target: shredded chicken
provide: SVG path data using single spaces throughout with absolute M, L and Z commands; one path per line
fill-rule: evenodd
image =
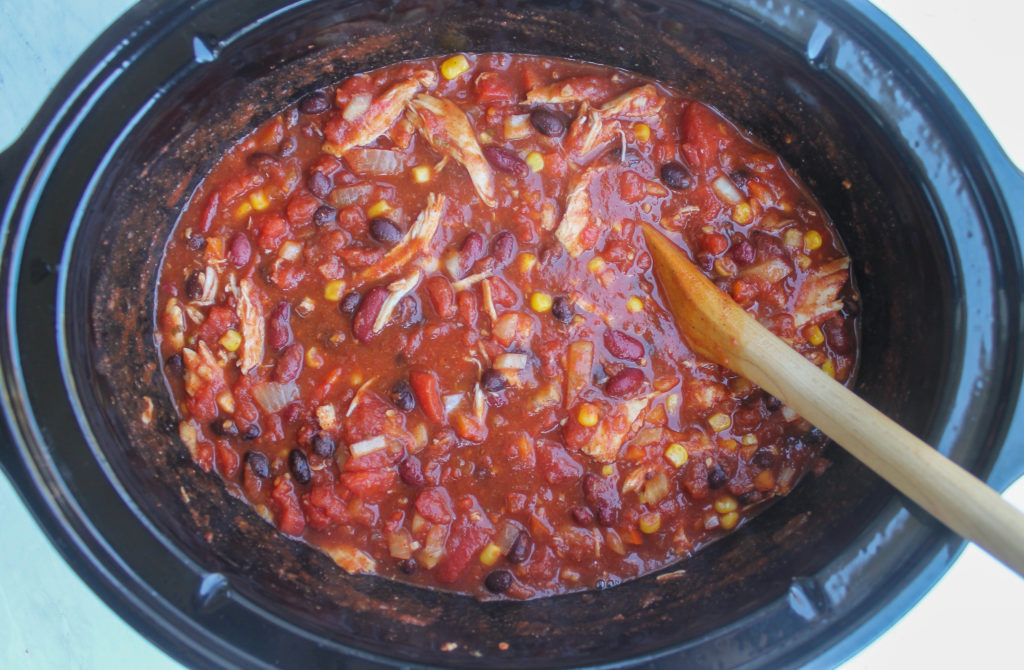
M 403 239 L 378 262 L 360 272 L 357 276 L 357 282 L 363 282 L 384 277 L 404 265 L 430 244 L 439 226 L 446 202 L 446 195 L 431 193 L 428 197 L 425 207 Z
M 599 111 L 603 119 L 617 118 L 628 119 L 641 119 L 650 117 L 660 112 L 665 103 L 665 99 L 657 93 L 657 89 L 651 83 L 630 90 L 602 106 Z
M 849 258 L 843 257 L 823 265 L 807 278 L 795 300 L 794 313 L 794 326 L 798 329 L 808 323 L 817 323 L 841 309 L 844 304 L 838 298 L 838 294 L 849 278 Z
M 390 319 L 396 307 L 403 298 L 416 288 L 422 276 L 420 270 L 414 270 L 409 276 L 393 282 L 387 286 L 389 294 L 385 299 L 375 320 L 372 328 L 373 332 L 378 332 L 383 329 Z
M 241 355 L 238 364 L 242 374 L 247 374 L 261 363 L 264 355 L 265 324 L 263 307 L 258 294 L 254 295 L 254 289 L 249 279 L 242 279 L 240 283 L 239 298 L 236 310 L 241 324 L 243 342 Z
M 328 550 L 328 554 L 335 563 L 351 574 L 362 573 L 373 573 L 376 568 L 376 562 L 373 558 L 363 551 L 347 545 L 344 545 Z
M 566 142 L 567 151 L 578 161 L 582 161 L 599 149 L 604 148 L 624 134 L 622 119 L 636 120 L 650 117 L 660 112 L 666 102 L 653 85 L 648 84 L 628 91 L 599 108 L 592 109 L 586 101 L 581 106 L 580 113 L 571 125 Z
M 592 439 L 582 449 L 584 453 L 601 462 L 611 462 L 615 460 L 623 444 L 628 437 L 638 430 L 645 414 L 652 400 L 657 394 L 649 394 L 622 403 L 614 407 L 599 423 Z
M 185 317 L 185 312 L 180 302 L 177 298 L 170 298 L 166 304 L 164 312 L 163 325 L 164 331 L 170 333 L 170 340 L 172 347 L 176 350 L 180 350 L 184 347 L 186 326 Z
M 182 351 L 185 370 L 184 380 L 186 393 L 190 396 L 194 396 L 199 390 L 208 386 L 217 389 L 227 386 L 223 369 L 219 365 L 216 358 L 205 342 L 200 340 L 195 350 L 186 348 Z
M 386 132 L 401 118 L 406 107 L 415 95 L 425 88 L 433 86 L 437 78 L 437 74 L 429 70 L 420 70 L 409 79 L 396 84 L 378 97 L 367 102 L 357 96 L 346 109 L 343 114 L 326 125 L 325 131 L 329 144 L 327 148 L 331 153 L 339 156 L 354 147 L 369 145 Z
M 419 130 L 430 145 L 441 154 L 451 157 L 465 167 L 480 198 L 489 207 L 496 207 L 494 177 L 493 170 L 483 154 L 475 133 L 465 113 L 454 102 L 424 94 L 419 94 L 408 105 L 410 122 Z
M 605 224 L 597 218 L 593 210 L 590 194 L 591 183 L 605 168 L 593 167 L 584 170 L 573 178 L 570 183 L 565 212 L 555 233 L 556 237 L 563 245 L 572 257 L 576 258 L 592 245 L 587 243 L 583 236 L 585 229 L 590 225 L 601 227 Z
M 750 280 L 761 280 L 768 284 L 773 284 L 789 276 L 792 272 L 792 267 L 787 261 L 776 257 L 748 267 L 744 269 L 740 272 L 740 276 Z
M 526 97 L 527 103 L 532 105 L 547 104 L 565 104 L 590 101 L 606 92 L 606 78 L 594 76 L 580 76 L 566 79 L 543 86 L 537 87 L 527 92 Z

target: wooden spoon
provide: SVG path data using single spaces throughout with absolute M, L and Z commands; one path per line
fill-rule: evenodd
M 642 226 L 654 264 L 654 270 L 675 316 L 681 334 L 693 351 L 734 371 L 774 395 L 952 530 L 978 545 L 1024 577 L 1024 515 L 1002 499 L 998 493 L 895 423 L 814 365 L 765 328 L 709 280 L 672 241 L 646 223 Z

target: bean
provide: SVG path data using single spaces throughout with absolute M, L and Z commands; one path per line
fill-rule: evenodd
M 176 353 L 167 358 L 165 362 L 165 367 L 168 373 L 174 376 L 178 377 L 182 376 L 185 371 L 183 357 L 181 353 Z
M 755 452 L 751 459 L 751 464 L 763 469 L 771 468 L 774 463 L 777 456 L 771 448 L 762 446 Z
M 314 453 L 323 458 L 329 458 L 333 456 L 336 450 L 336 445 L 333 439 L 329 436 L 321 432 L 317 432 L 313 437 L 311 441 L 311 446 Z
M 258 424 L 252 422 L 246 429 L 242 435 L 243 440 L 253 440 L 261 436 L 261 430 Z
M 530 117 L 531 123 L 537 131 L 546 136 L 553 137 L 560 137 L 566 132 L 566 123 L 563 117 L 559 114 L 550 110 L 539 108 L 532 111 Z
M 197 252 L 205 248 L 207 244 L 206 238 L 202 235 L 198 234 L 191 234 L 185 241 L 186 246 L 189 250 Z
M 416 405 L 415 396 L 409 383 L 404 380 L 398 380 L 392 385 L 390 393 L 392 400 L 397 408 L 405 412 L 412 411 Z
M 236 267 L 240 268 L 248 264 L 251 257 L 251 245 L 249 239 L 243 232 L 239 231 L 234 234 L 229 240 L 226 255 L 229 262 Z
M 472 232 L 464 239 L 460 248 L 460 253 L 463 258 L 463 262 L 462 267 L 467 269 L 479 258 L 482 253 L 484 245 L 484 239 L 481 233 L 476 232 Z
M 573 319 L 575 315 L 575 310 L 570 300 L 565 296 L 558 296 L 554 298 L 551 311 L 553 316 L 560 322 L 564 324 L 570 323 Z
M 599 523 L 604 526 L 612 526 L 616 524 L 621 503 L 618 492 L 614 485 L 604 478 L 591 473 L 586 475 L 583 480 L 584 497 L 590 507 L 596 510 L 596 515 Z
M 373 330 L 374 323 L 389 293 L 388 289 L 382 286 L 376 286 L 365 295 L 361 301 L 353 319 L 353 333 L 357 340 L 363 343 L 369 342 L 376 334 Z
M 777 398 L 775 396 L 766 394 L 765 403 L 766 408 L 771 412 L 776 412 L 780 410 L 782 406 L 782 402 Z
M 409 558 L 400 561 L 398 565 L 400 570 L 405 574 L 410 575 L 415 573 L 417 569 L 418 565 L 414 558 Z
M 401 228 L 393 220 L 382 216 L 371 219 L 368 226 L 370 236 L 375 240 L 387 246 L 393 246 L 399 243 L 403 236 Z
M 640 369 L 634 368 L 624 368 L 610 377 L 605 386 L 606 395 L 622 398 L 635 394 L 641 388 L 647 378 Z
M 722 487 L 728 482 L 729 478 L 723 468 L 717 462 L 709 469 L 707 477 L 709 487 L 713 489 L 717 489 Z
M 271 376 L 274 381 L 281 383 L 288 383 L 297 379 L 302 368 L 304 352 L 303 344 L 297 343 L 293 343 L 283 350 L 276 363 Z
M 187 278 L 185 284 L 185 295 L 191 300 L 197 300 L 202 297 L 204 289 L 203 285 L 205 276 L 204 273 L 198 270 L 194 270 Z
M 333 185 L 331 179 L 318 170 L 313 170 L 306 179 L 306 185 L 309 191 L 316 197 L 322 200 L 326 198 L 330 194 L 333 189 Z
M 440 275 L 434 275 L 426 280 L 425 285 L 431 303 L 436 313 L 443 319 L 447 320 L 452 318 L 456 315 L 455 295 L 454 290 L 448 279 Z
M 481 374 L 481 387 L 485 392 L 494 393 L 504 390 L 508 385 L 507 380 L 503 374 L 493 369 L 488 369 Z
M 594 520 L 594 515 L 591 510 L 583 506 L 576 506 L 571 509 L 570 513 L 574 521 L 578 524 L 584 526 L 588 526 L 592 524 Z
M 305 114 L 318 114 L 327 111 L 331 105 L 328 95 L 325 91 L 315 91 L 302 99 L 298 105 L 299 111 Z
M 252 168 L 261 172 L 266 173 L 278 167 L 280 163 L 278 158 L 268 153 L 262 152 L 255 152 L 247 157 L 246 162 Z
M 643 344 L 635 338 L 619 330 L 609 329 L 605 331 L 603 340 L 606 348 L 612 355 L 623 360 L 638 361 L 643 357 L 645 352 Z
M 218 419 L 210 424 L 210 428 L 213 433 L 219 436 L 228 438 L 237 437 L 239 433 L 239 431 L 235 423 L 232 419 Z
M 355 312 L 359 304 L 361 297 L 357 291 L 350 291 L 344 296 L 339 304 L 339 308 L 342 313 L 349 315 Z
M 279 351 L 291 343 L 293 336 L 292 330 L 290 324 L 290 318 L 291 308 L 289 303 L 282 301 L 274 308 L 269 317 L 267 323 L 267 342 L 273 349 Z
M 422 470 L 422 465 L 418 458 L 410 455 L 398 463 L 398 472 L 399 476 L 404 483 L 411 487 L 421 487 L 426 484 L 426 480 Z
M 288 458 L 290 471 L 297 482 L 304 485 L 309 484 L 312 480 L 312 471 L 305 453 L 299 449 L 293 449 L 289 454 Z
M 674 190 L 683 190 L 689 188 L 692 182 L 692 176 L 689 169 L 679 162 L 673 161 L 662 165 L 660 172 L 661 178 L 665 185 Z
M 508 561 L 514 564 L 520 564 L 526 561 L 532 552 L 532 547 L 533 543 L 530 534 L 525 530 L 521 530 L 516 537 L 513 542 L 506 557 Z
M 246 463 L 254 476 L 260 479 L 267 479 L 270 475 L 270 465 L 268 457 L 262 451 L 251 450 L 246 453 L 245 458 Z
M 730 254 L 736 263 L 742 265 L 748 265 L 754 261 L 755 255 L 754 247 L 747 240 L 743 240 L 738 243 L 733 245 L 730 250 Z
M 287 157 L 293 154 L 298 147 L 298 142 L 296 138 L 292 136 L 286 136 L 281 142 L 278 147 L 277 152 L 280 157 Z
M 314 224 L 318 226 L 324 226 L 336 220 L 337 214 L 336 208 L 328 205 L 322 205 L 315 210 L 313 218 Z
M 493 239 L 491 245 L 491 256 L 495 259 L 495 263 L 500 266 L 503 266 L 512 260 L 515 255 L 517 248 L 517 242 L 514 234 L 508 231 L 501 231 Z
M 513 580 L 513 575 L 507 570 L 499 569 L 491 572 L 485 579 L 485 587 L 490 591 L 494 593 L 502 593 L 508 589 L 512 584 Z
M 529 173 L 529 168 L 523 159 L 518 156 L 515 152 L 505 148 L 492 145 L 482 147 L 482 153 L 491 165 L 500 172 L 508 173 L 520 178 L 527 176 Z

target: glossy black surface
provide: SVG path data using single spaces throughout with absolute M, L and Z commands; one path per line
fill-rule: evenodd
M 581 58 L 629 68 L 668 81 L 721 110 L 781 152 L 823 201 L 851 250 L 864 300 L 864 357 L 857 392 L 999 488 L 1024 472 L 1022 412 L 1015 412 L 1020 385 L 1021 273 L 1018 232 L 1010 213 L 1024 206 L 1024 182 L 962 97 L 917 46 L 868 5 L 806 2 L 419 2 L 375 3 L 224 2 L 144 3 L 118 22 L 74 66 L 20 142 L 0 159 L 0 192 L 5 199 L 3 264 L 5 320 L 0 355 L 8 432 L 2 463 L 56 544 L 84 578 L 128 620 L 179 659 L 198 666 L 363 666 L 361 659 L 467 667 L 596 665 L 632 662 L 650 666 L 766 667 L 837 662 L 862 647 L 918 599 L 943 572 L 962 544 L 834 446 L 828 454 L 835 464 L 743 529 L 682 564 L 685 575 L 661 583 L 653 576 L 605 591 L 523 603 L 487 604 L 365 577 L 346 577 L 324 556 L 284 539 L 194 467 L 170 429 L 174 419 L 151 340 L 154 266 L 182 201 L 219 151 L 267 116 L 323 83 L 394 60 L 456 50 L 512 50 Z M 150 428 L 137 421 L 145 394 L 156 402 L 156 419 Z

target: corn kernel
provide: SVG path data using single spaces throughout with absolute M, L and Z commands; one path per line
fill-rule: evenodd
M 773 489 L 775 485 L 774 476 L 772 470 L 764 470 L 754 478 L 754 486 L 759 491 L 768 491 Z
M 585 427 L 590 427 L 594 426 L 598 423 L 599 415 L 598 407 L 590 403 L 584 403 L 579 409 L 577 418 L 579 423 Z
M 537 312 L 548 312 L 552 307 L 552 299 L 550 295 L 540 292 L 534 292 L 531 296 L 530 301 L 532 309 Z
M 218 405 L 225 413 L 232 414 L 235 410 L 235 402 L 233 396 L 230 391 L 225 390 L 218 394 L 216 400 Z
M 642 532 L 646 534 L 651 534 L 657 532 L 661 526 L 661 515 L 657 512 L 648 512 L 641 515 L 639 521 L 639 527 Z
M 596 274 L 602 270 L 605 266 L 605 261 L 599 256 L 594 256 L 588 263 L 587 267 L 590 272 Z
M 336 302 L 340 301 L 342 299 L 345 287 L 345 282 L 342 280 L 334 280 L 327 283 L 324 290 L 324 298 L 329 301 Z
M 739 515 L 737 511 L 732 511 L 720 516 L 720 526 L 727 531 L 735 528 L 739 520 Z
M 469 70 L 470 66 L 468 59 L 463 54 L 458 54 L 443 61 L 440 67 L 441 74 L 448 80 L 452 80 Z
M 364 378 L 361 372 L 355 371 L 350 377 L 350 383 L 354 388 L 359 386 L 364 382 Z
M 534 172 L 539 172 L 544 169 L 545 163 L 543 156 L 535 151 L 530 153 L 526 156 L 525 160 L 530 169 Z
M 642 299 L 636 296 L 633 296 L 627 301 L 626 306 L 627 310 L 631 313 L 638 313 L 644 310 L 644 304 Z
M 429 182 L 432 178 L 432 168 L 429 166 L 417 166 L 412 169 L 412 178 L 415 183 L 424 183 Z
M 689 454 L 684 445 L 677 443 L 671 443 L 666 449 L 664 453 L 665 457 L 672 463 L 672 465 L 678 468 L 686 464 L 689 458 Z
M 501 556 L 501 552 L 500 547 L 496 544 L 490 541 L 481 552 L 479 559 L 481 563 L 487 566 L 491 566 L 495 564 Z
M 741 438 L 741 442 L 746 446 L 754 446 L 758 444 L 758 440 L 757 436 L 751 433 L 748 433 Z
M 746 202 L 742 202 L 734 206 L 731 217 L 733 221 L 741 225 L 749 224 L 753 219 L 753 211 L 750 205 Z
M 533 268 L 536 265 L 537 259 L 536 255 L 526 252 L 519 254 L 518 261 L 519 271 L 523 274 L 529 273 Z
M 236 208 L 234 213 L 236 218 L 240 219 L 248 214 L 254 210 L 250 202 L 244 201 Z
M 232 352 L 236 351 L 240 347 L 242 340 L 240 333 L 232 329 L 227 331 L 219 340 L 220 345 L 226 350 Z
M 725 451 L 732 452 L 738 448 L 739 444 L 736 440 L 731 438 L 728 438 L 721 441 L 720 445 Z
M 640 142 L 646 142 L 650 139 L 651 131 L 649 126 L 643 123 L 636 123 L 633 128 L 635 139 Z
M 611 464 L 607 464 L 602 467 L 601 475 L 607 477 L 612 476 L 615 472 L 615 467 Z
M 809 251 L 817 250 L 821 246 L 823 241 L 821 235 L 815 229 L 804 233 L 804 246 Z
M 819 346 L 824 343 L 824 336 L 822 330 L 816 325 L 811 325 L 804 328 L 804 335 L 808 342 L 813 346 Z
M 710 426 L 714 431 L 719 432 L 726 430 L 731 426 L 731 418 L 728 414 L 720 413 L 716 413 L 709 417 L 708 422 Z
M 305 357 L 307 365 L 312 368 L 317 369 L 323 366 L 324 360 L 318 348 L 314 346 L 307 350 Z
M 264 191 L 261 189 L 250 193 L 249 200 L 254 210 L 261 211 L 267 208 L 270 204 Z
M 834 364 L 831 359 L 827 359 L 821 366 L 822 371 L 834 378 L 836 373 Z
M 380 200 L 369 208 L 367 211 L 367 217 L 371 219 L 377 217 L 382 216 L 392 210 L 392 206 L 383 200 Z
M 738 507 L 737 500 L 731 496 L 724 496 L 714 501 L 714 508 L 717 513 L 724 514 L 735 511 Z

